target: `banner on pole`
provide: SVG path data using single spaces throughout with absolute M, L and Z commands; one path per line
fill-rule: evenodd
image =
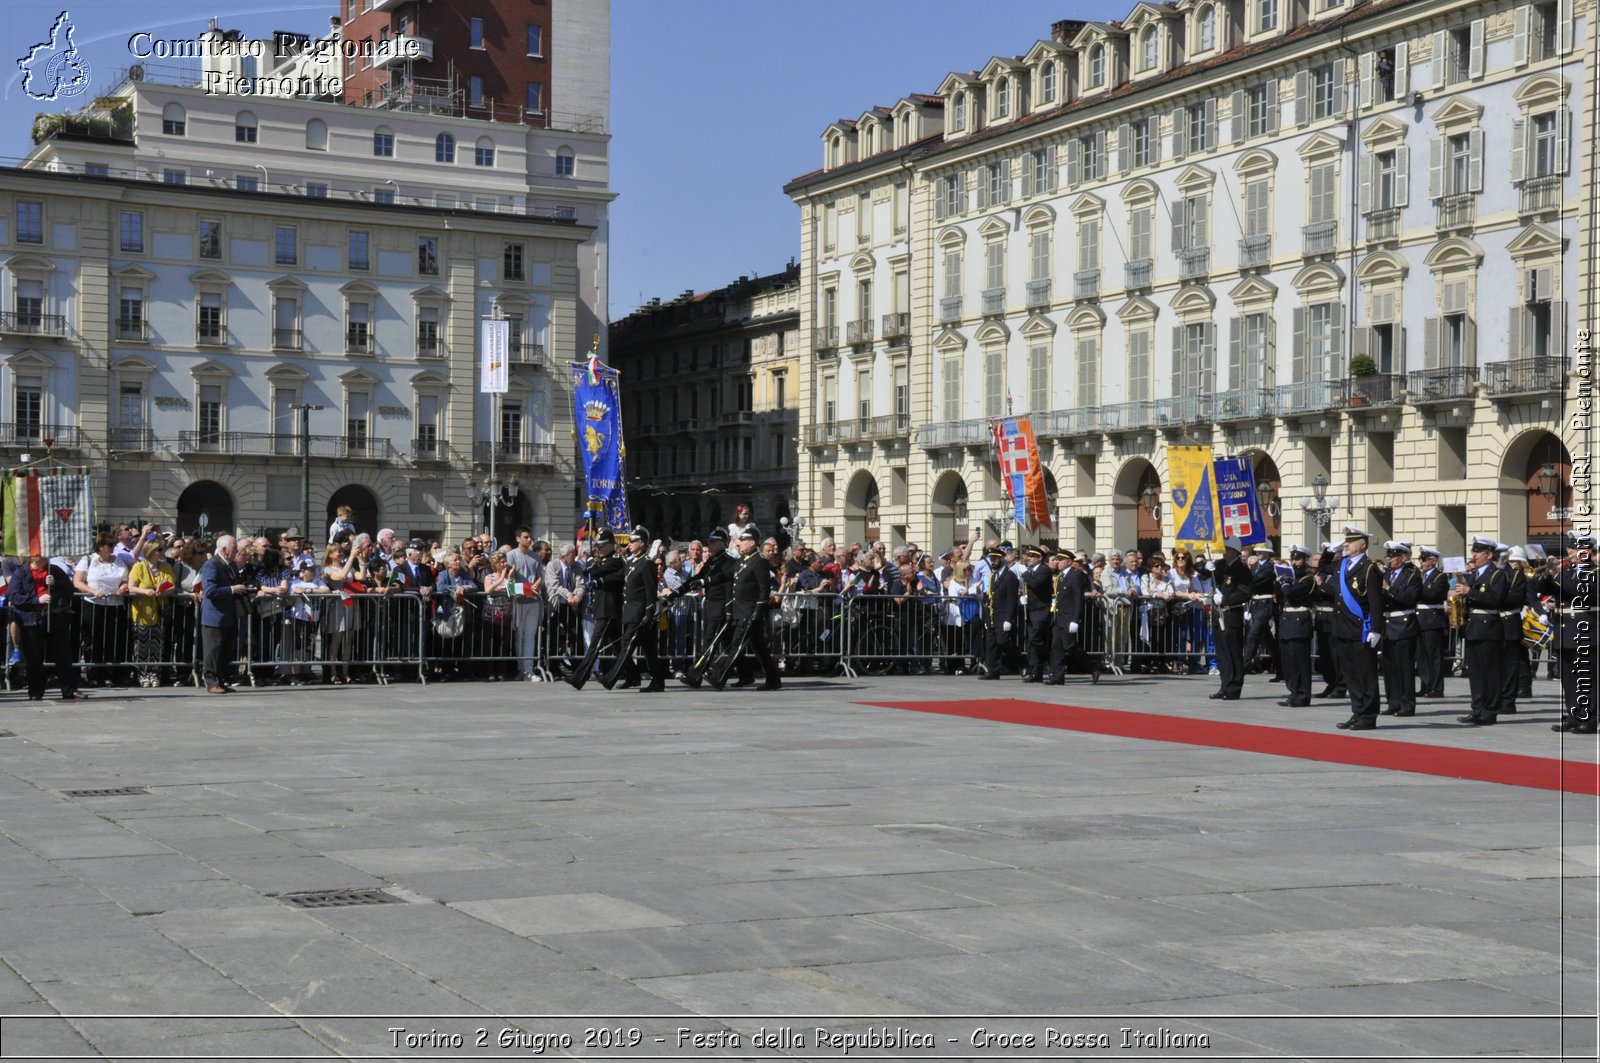
M 573 374 L 576 429 L 587 496 L 591 505 L 598 504 L 601 522 L 615 531 L 631 528 L 624 488 L 625 445 L 622 437 L 619 378 L 616 369 L 600 364 L 595 353 L 587 361 L 568 363 Z
M 1265 523 L 1261 515 L 1254 482 L 1252 465 L 1246 457 L 1231 457 L 1218 458 L 1214 463 L 1215 477 L 1223 537 L 1238 537 L 1244 546 L 1268 541 Z
M 1014 508 L 1015 519 L 1020 527 L 1030 531 L 1053 526 L 1036 440 L 1029 417 L 1004 417 L 993 424 L 993 435 L 1001 472 L 1001 482 Z
M 1174 543 L 1177 548 L 1199 553 L 1221 551 L 1223 537 L 1217 517 L 1218 505 L 1210 448 L 1203 446 L 1168 446 L 1167 453 L 1173 511 Z
M 483 319 L 480 323 L 482 367 L 480 392 L 505 394 L 509 387 L 509 321 L 501 319 Z
M 25 557 L 34 555 L 80 557 L 93 551 L 94 523 L 92 481 L 85 468 L 70 470 L 19 470 L 5 474 L 4 482 L 5 505 L 3 531 L 4 551 L 8 556 Z

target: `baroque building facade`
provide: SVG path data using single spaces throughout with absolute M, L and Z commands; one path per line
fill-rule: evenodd
M 801 508 L 823 535 L 941 544 L 976 534 L 1017 536 L 1005 513 L 990 433 L 994 417 L 1031 414 L 1056 528 L 1038 535 L 1087 548 L 1150 546 L 1172 538 L 1165 446 L 1192 442 L 1251 457 L 1274 541 L 1316 543 L 1343 520 L 1460 555 L 1470 534 L 1487 529 L 1508 542 L 1554 542 L 1570 513 L 1573 464 L 1593 443 L 1564 413 L 1585 381 L 1572 372 L 1580 325 L 1593 317 L 1590 233 L 1579 204 L 1594 202 L 1592 1 L 1184 0 L 1137 4 L 1121 22 L 1061 22 L 1024 54 L 946 77 L 935 95 L 915 95 L 827 127 L 821 168 L 785 186 L 802 214 Z
M 703 538 L 713 526 L 730 524 L 739 505 L 747 505 L 756 523 L 768 534 L 795 514 L 798 460 L 799 267 L 793 264 L 779 273 L 753 278 L 745 277 L 712 292 L 686 292 L 667 303 L 657 299 L 611 325 L 611 364 L 619 369 L 628 455 L 626 472 L 630 513 L 657 536 L 683 540 Z

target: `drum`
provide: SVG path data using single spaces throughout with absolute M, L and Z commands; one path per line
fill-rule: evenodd
M 1525 606 L 1522 612 L 1522 641 L 1525 646 L 1534 649 L 1541 649 L 1548 645 L 1552 636 L 1552 628 L 1548 622 L 1540 618 L 1540 614 L 1530 607 Z

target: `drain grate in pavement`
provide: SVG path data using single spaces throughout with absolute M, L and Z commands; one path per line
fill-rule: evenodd
M 319 909 L 406 903 L 403 899 L 376 889 L 343 889 L 337 890 L 278 895 L 278 899 L 291 906 L 303 909 Z
M 150 793 L 146 787 L 138 786 L 125 786 L 124 787 L 96 788 L 67 790 L 63 791 L 64 796 L 71 798 L 82 798 L 144 795 Z

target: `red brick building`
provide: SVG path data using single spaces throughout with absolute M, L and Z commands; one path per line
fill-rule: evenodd
M 397 103 L 470 117 L 545 125 L 553 108 L 550 53 L 552 23 L 551 0 L 343 0 L 343 40 L 360 44 L 360 56 L 345 59 L 343 100 L 361 107 Z

